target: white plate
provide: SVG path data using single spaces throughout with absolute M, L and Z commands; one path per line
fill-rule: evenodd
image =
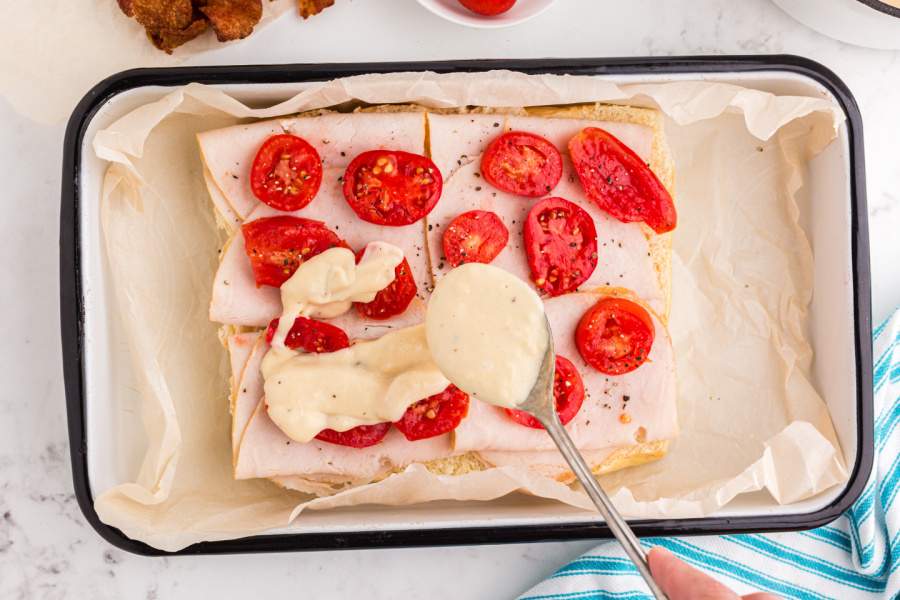
M 869 48 L 888 49 L 900 49 L 900 17 L 876 9 L 859 0 L 773 0 L 775 4 L 798 21 L 827 36 L 847 43 Z M 879 3 L 886 11 L 900 12 L 883 3 Z
M 457 24 L 475 28 L 499 28 L 511 26 L 524 22 L 539 15 L 552 5 L 555 0 L 518 0 L 514 6 L 504 13 L 494 16 L 483 16 L 475 13 L 466 8 L 457 0 L 418 0 L 419 4 L 440 17 Z

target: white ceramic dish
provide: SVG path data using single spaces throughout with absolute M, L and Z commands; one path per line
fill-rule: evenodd
M 859 46 L 882 49 L 900 49 L 900 8 L 875 0 L 773 0 L 776 4 L 795 19 L 815 30 L 834 39 Z
M 809 164 L 808 181 L 816 208 L 802 207 L 815 256 L 815 287 L 811 313 L 811 337 L 815 354 L 814 377 L 829 407 L 847 464 L 853 466 L 851 481 L 805 501 L 780 507 L 765 493 L 740 496 L 719 513 L 703 519 L 645 522 L 636 526 L 639 535 L 655 535 L 809 528 L 833 519 L 856 498 L 871 468 L 871 368 L 868 246 L 859 113 L 842 84 L 833 86 L 826 77 L 834 76 L 813 63 L 789 56 L 741 59 L 651 59 L 563 61 L 510 61 L 506 67 L 543 72 L 604 72 L 600 76 L 616 81 L 659 82 L 680 79 L 719 80 L 778 93 L 834 97 L 834 89 L 849 106 L 848 119 L 836 140 Z M 437 63 L 425 65 L 302 66 L 171 69 L 137 71 L 114 77 L 89 95 L 73 117 L 67 135 L 61 227 L 61 278 L 66 385 L 76 495 L 88 520 L 109 542 L 138 553 L 157 552 L 100 523 L 91 503 L 96 494 L 135 477 L 143 452 L 137 440 L 144 439 L 127 345 L 116 325 L 100 230 L 99 197 L 105 165 L 89 148 L 94 133 L 135 107 L 158 98 L 171 89 L 151 82 L 173 85 L 195 80 L 221 86 L 240 100 L 257 105 L 281 101 L 309 85 L 305 83 L 282 83 L 300 78 L 323 79 L 357 72 L 426 69 L 447 71 L 486 68 L 486 63 Z M 261 536 L 211 544 L 191 551 L 227 552 L 367 546 L 502 542 L 601 536 L 608 533 L 597 527 L 596 515 L 547 501 L 514 496 L 487 503 L 440 502 L 408 507 L 363 506 L 333 511 L 313 511 L 304 518 L 304 534 L 286 529 L 281 536 Z
M 418 0 L 419 4 L 434 14 L 454 23 L 465 26 L 476 28 L 498 28 L 507 27 L 519 24 L 538 16 L 552 5 L 555 0 L 517 0 L 516 4 L 507 12 L 494 16 L 482 16 L 467 9 L 456 0 Z

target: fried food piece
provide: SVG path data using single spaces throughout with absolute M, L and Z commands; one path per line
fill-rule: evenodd
M 135 18 L 145 29 L 148 37 L 156 47 L 168 53 L 172 53 L 173 49 L 196 37 L 205 31 L 208 25 L 202 15 L 196 12 L 192 0 L 118 0 L 118 5 L 125 15 Z
M 262 0 L 206 0 L 199 3 L 199 9 L 207 18 L 216 34 L 218 40 L 222 42 L 241 39 L 250 35 L 262 16 Z
M 150 32 L 155 32 L 163 30 L 183 30 L 189 28 L 195 19 L 193 6 L 191 0 L 119 0 L 120 5 L 126 13 L 130 10 L 134 18 Z
M 148 37 L 156 47 L 170 54 L 177 47 L 197 37 L 211 26 L 218 40 L 223 42 L 245 38 L 252 33 L 263 14 L 263 0 L 117 0 L 119 7 L 126 16 L 134 18 L 145 28 Z M 298 12 L 305 19 L 315 15 L 334 4 L 334 0 L 298 0 Z
M 148 37 L 157 48 L 171 54 L 174 49 L 198 36 L 207 30 L 208 26 L 208 22 L 202 18 L 194 21 L 186 28 L 181 30 L 168 29 L 153 31 L 147 30 Z
M 134 17 L 133 0 L 117 0 L 120 8 L 126 16 L 130 17 Z
M 306 19 L 321 12 L 334 4 L 335 0 L 298 0 L 298 9 L 301 16 Z M 119 0 L 122 1 L 129 1 L 127 0 Z

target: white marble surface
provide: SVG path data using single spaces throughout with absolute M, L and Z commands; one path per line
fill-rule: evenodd
M 0 98 L 0 179 L 3 183 L 4 218 L 0 222 L 0 262 L 7 277 L 0 293 L 0 321 L 6 342 L 0 346 L 0 361 L 8 382 L 0 387 L 0 598 L 301 598 L 504 598 L 514 596 L 592 545 L 588 542 L 477 547 L 241 556 L 149 559 L 128 555 L 105 544 L 83 520 L 73 496 L 69 465 L 58 335 L 57 254 L 59 179 L 63 125 L 39 126 L 19 116 Z M 414 60 L 456 58 L 574 57 L 738 53 L 793 53 L 813 58 L 832 68 L 851 87 L 862 109 L 866 130 L 875 319 L 880 320 L 900 303 L 900 141 L 900 53 L 856 48 L 824 38 L 790 19 L 767 0 L 628 0 L 561 0 L 540 18 L 513 29 L 494 31 L 464 29 L 433 17 L 412 0 L 338 0 L 338 6 L 305 24 L 289 15 L 264 33 L 193 61 L 198 64 Z

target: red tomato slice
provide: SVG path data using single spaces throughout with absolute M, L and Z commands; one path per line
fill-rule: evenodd
M 620 375 L 635 370 L 647 360 L 654 340 L 655 331 L 652 319 L 646 310 L 636 303 L 626 299 L 614 297 L 607 297 L 600 300 L 583 315 L 576 329 L 575 340 L 580 354 L 587 363 L 606 375 Z
M 453 267 L 472 262 L 489 263 L 504 249 L 508 241 L 509 235 L 508 230 L 500 218 L 493 212 L 478 210 L 473 210 L 461 214 L 452 220 L 445 230 L 443 236 L 443 250 L 446 261 Z
M 250 176 L 252 192 L 259 200 L 272 207 L 284 211 L 294 211 L 302 208 L 309 204 L 318 192 L 322 179 L 322 161 L 315 148 L 303 139 L 293 135 L 284 134 L 269 137 L 260 148 L 252 164 Z
M 325 353 L 332 352 L 349 347 L 349 338 L 343 330 L 333 325 L 304 317 L 297 317 L 285 339 L 285 346 L 295 350 L 302 350 L 309 353 Z M 279 318 L 271 320 L 266 332 L 266 339 L 270 344 L 279 324 Z
M 563 356 L 557 355 L 555 359 L 554 390 L 555 407 L 561 423 L 565 425 L 571 421 L 581 408 L 585 395 L 585 391 L 582 379 L 573 363 Z M 525 426 L 538 429 L 544 428 L 539 421 L 527 412 L 513 409 L 505 409 L 508 416 L 517 422 Z
M 404 312 L 417 293 L 417 286 L 413 277 L 410 266 L 405 258 L 396 268 L 394 280 L 385 288 L 378 292 L 373 300 L 367 303 L 355 303 L 357 311 L 364 317 L 377 320 L 384 320 Z M 358 264 L 365 250 L 358 251 L 356 259 Z
M 391 426 L 391 422 L 385 422 L 372 425 L 362 425 L 343 432 L 339 432 L 331 429 L 322 430 L 315 439 L 329 443 L 339 445 L 361 448 L 372 446 L 380 442 L 387 434 Z
M 409 225 L 423 218 L 433 209 L 441 195 L 443 178 L 434 163 L 427 157 L 402 151 L 384 150 L 373 150 L 362 153 L 352 160 L 344 175 L 343 188 L 344 196 L 353 210 L 361 219 L 378 225 L 397 226 Z
M 245 242 L 245 250 L 250 260 L 257 286 L 267 285 L 278 287 L 293 275 L 297 268 L 306 260 L 328 249 L 339 246 L 347 247 L 346 243 L 333 232 L 323 222 L 288 216 L 277 216 L 254 220 L 246 223 L 241 227 Z
M 598 262 L 596 230 L 591 216 L 579 206 L 562 198 L 552 197 L 541 200 L 532 207 L 527 216 L 524 228 L 524 244 L 533 281 L 540 290 L 553 297 L 574 290 L 591 276 Z
M 560 181 L 562 174 L 562 158 L 560 153 L 552 143 L 544 138 L 528 132 L 513 131 L 500 135 L 489 144 L 482 158 L 481 169 L 485 179 L 495 187 L 509 193 L 529 197 L 539 197 L 549 194 Z
M 460 4 L 472 11 L 481 15 L 488 16 L 494 16 L 508 11 L 516 2 L 516 0 L 459 0 Z
M 419 401 L 410 406 L 399 421 L 394 424 L 408 440 L 413 441 L 434 437 L 446 433 L 455 429 L 468 412 L 469 398 L 467 394 L 451 384 L 442 392 Z
M 611 134 L 599 128 L 587 127 L 569 141 L 569 151 L 576 171 L 587 196 L 603 210 L 620 221 L 627 222 L 643 221 L 657 233 L 665 233 L 676 228 L 677 216 L 672 197 L 646 163 L 627 146 Z

